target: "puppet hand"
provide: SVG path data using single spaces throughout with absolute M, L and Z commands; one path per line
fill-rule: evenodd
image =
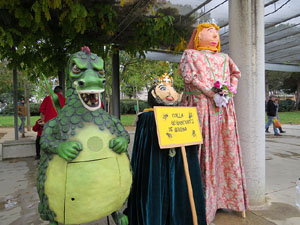
M 228 101 L 227 97 L 222 96 L 222 107 L 227 107 Z
M 214 101 L 216 106 L 218 107 L 222 107 L 222 104 L 224 100 L 223 101 L 223 97 L 218 94 L 215 94 L 214 97 Z
M 122 137 L 117 137 L 109 141 L 109 147 L 115 152 L 120 154 L 127 151 L 128 144 L 128 140 L 127 142 L 126 138 Z
M 119 212 L 114 212 L 113 214 L 112 212 L 112 217 L 116 225 L 128 225 L 128 217 L 125 215 Z
M 82 146 L 80 142 L 72 141 L 68 141 L 70 142 L 63 142 L 59 143 L 58 148 L 57 154 L 62 158 L 69 162 L 76 158 L 81 150 L 82 150 Z
M 231 97 L 227 96 L 225 97 L 227 101 L 227 103 L 230 101 Z

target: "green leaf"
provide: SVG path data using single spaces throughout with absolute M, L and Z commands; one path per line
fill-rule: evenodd
M 33 5 L 32 8 L 35 13 L 35 19 L 36 23 L 40 23 L 41 19 L 41 6 L 37 0 Z
M 10 33 L 6 33 L 6 40 L 9 46 L 12 47 L 13 47 L 14 42 L 13 41 L 12 35 Z

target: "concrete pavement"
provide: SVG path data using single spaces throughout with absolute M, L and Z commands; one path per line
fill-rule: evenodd
M 284 129 L 288 132 L 280 137 L 276 137 L 272 134 L 266 134 L 266 201 L 265 205 L 250 209 L 247 213 L 246 218 L 242 218 L 240 213 L 227 210 L 219 210 L 213 223 L 215 225 L 269 225 L 273 224 L 280 225 L 300 225 L 300 211 L 295 205 L 296 181 L 300 176 L 300 125 L 284 125 Z M 40 220 L 37 212 L 38 198 L 35 185 L 37 166 L 38 162 L 32 157 L 27 158 L 22 158 L 0 161 L 0 225 L 32 225 L 49 224 Z M 0 159 L 1 157 L 1 142 L 14 139 L 13 129 L 9 128 L 0 128 L 0 133 L 7 133 L 0 140 Z M 108 224 L 105 218 L 100 221 L 89 223 L 89 225 L 103 225 Z M 36 134 L 33 132 L 27 132 L 25 138 L 34 140 Z M 131 130 L 131 139 L 135 135 Z M 113 223 L 110 218 L 110 224 L 115 224 Z

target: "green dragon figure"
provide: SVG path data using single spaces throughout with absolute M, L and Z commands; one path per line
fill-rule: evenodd
M 132 176 L 127 151 L 129 140 L 129 135 L 119 120 L 111 116 L 101 108 L 101 96 L 104 90 L 105 77 L 103 67 L 103 60 L 95 54 L 91 53 L 88 47 L 84 47 L 79 51 L 71 56 L 67 66 L 67 95 L 66 105 L 61 109 L 57 108 L 58 116 L 45 124 L 41 139 L 41 147 L 44 151 L 39 164 L 37 182 L 37 188 L 40 200 L 38 209 L 42 219 L 50 221 L 51 225 L 59 223 L 64 224 L 80 224 L 97 220 L 111 214 L 118 225 L 127 225 L 128 221 L 126 216 L 116 211 L 121 209 L 129 194 L 132 181 Z

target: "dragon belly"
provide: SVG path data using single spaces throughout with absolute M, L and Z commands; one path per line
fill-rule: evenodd
M 119 210 L 123 205 L 129 194 L 132 181 L 132 177 L 129 159 L 125 153 L 119 154 L 112 151 L 109 147 L 109 142 L 114 136 L 106 129 L 102 131 L 96 126 L 92 124 L 85 124 L 85 126 L 79 130 L 75 130 L 77 134 L 67 141 L 78 141 L 82 144 L 83 148 L 76 159 L 68 163 L 57 155 L 50 161 L 47 171 L 47 179 L 45 185 L 45 190 L 48 200 L 50 208 L 56 215 L 55 219 L 60 223 L 69 224 L 79 224 L 97 220 L 110 214 L 115 211 Z

